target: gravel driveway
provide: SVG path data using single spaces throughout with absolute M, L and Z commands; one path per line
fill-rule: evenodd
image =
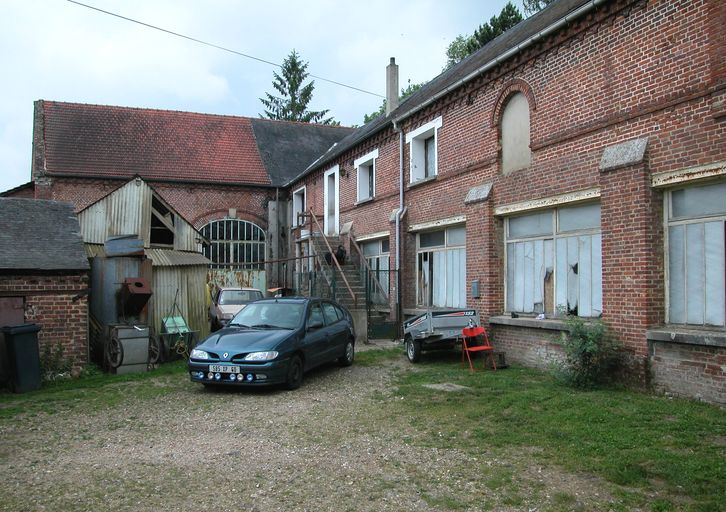
M 398 399 L 391 381 L 399 371 L 416 371 L 402 358 L 378 366 L 326 367 L 308 374 L 301 389 L 292 392 L 280 391 L 207 390 L 183 377 L 160 377 L 151 381 L 123 383 L 125 398 L 117 405 L 78 413 L 77 408 L 62 407 L 56 413 L 21 416 L 0 425 L 0 509 L 21 511 L 180 510 L 272 511 L 277 510 L 394 511 L 417 510 L 557 510 L 556 494 L 564 492 L 585 497 L 577 503 L 581 510 L 598 510 L 608 499 L 600 483 L 589 477 L 565 474 L 554 468 L 543 468 L 533 464 L 531 454 L 514 454 L 506 460 L 473 456 L 458 450 L 430 447 L 404 417 L 391 416 L 388 404 Z M 514 503 L 508 502 L 506 488 L 491 489 L 482 484 L 481 476 L 499 465 L 531 491 Z M 140 392 L 142 387 L 159 386 L 170 389 L 159 400 Z

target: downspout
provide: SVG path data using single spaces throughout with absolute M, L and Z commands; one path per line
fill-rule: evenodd
M 399 326 L 402 325 L 403 314 L 402 313 L 402 292 L 401 287 L 402 283 L 401 268 L 401 260 L 402 256 L 401 245 L 401 221 L 404 205 L 404 134 L 402 129 L 398 123 L 394 120 L 392 124 L 394 132 L 399 132 L 399 206 L 395 214 L 396 257 L 395 265 L 397 276 L 397 317 Z

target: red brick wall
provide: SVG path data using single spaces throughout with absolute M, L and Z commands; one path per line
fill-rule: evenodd
M 652 384 L 657 390 L 679 396 L 694 397 L 713 403 L 726 404 L 726 389 L 724 385 L 724 367 L 726 367 L 726 352 L 721 348 L 706 346 L 698 346 L 656 341 L 653 343 L 652 372 Z
M 79 275 L 18 275 L 0 276 L 0 294 L 7 296 L 24 297 L 25 305 L 25 322 L 38 324 L 41 328 L 38 334 L 39 345 L 41 356 L 47 348 L 55 352 L 58 346 L 62 346 L 64 357 L 69 360 L 76 371 L 88 364 L 88 313 L 87 290 L 90 282 L 86 273 Z

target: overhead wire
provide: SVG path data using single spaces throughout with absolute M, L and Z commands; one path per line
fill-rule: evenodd
M 280 64 L 257 57 L 235 50 L 170 30 L 134 19 L 90 5 L 74 0 L 66 0 L 67 2 L 93 10 L 127 21 L 152 29 L 159 31 L 197 43 L 240 56 L 273 66 L 279 68 L 283 68 Z M 385 99 L 386 98 L 382 95 L 334 80 L 311 74 L 309 74 L 310 77 L 333 84 Z

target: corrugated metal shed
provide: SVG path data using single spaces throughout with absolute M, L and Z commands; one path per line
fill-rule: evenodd
M 197 252 L 202 235 L 177 212 L 162 200 L 149 185 L 137 177 L 80 212 L 78 216 L 81 228 L 81 234 L 85 243 L 98 244 L 104 244 L 109 237 L 119 235 L 135 234 L 143 240 L 145 248 L 151 248 L 151 233 L 152 203 L 155 196 L 173 214 L 174 222 L 174 237 L 173 250 Z

